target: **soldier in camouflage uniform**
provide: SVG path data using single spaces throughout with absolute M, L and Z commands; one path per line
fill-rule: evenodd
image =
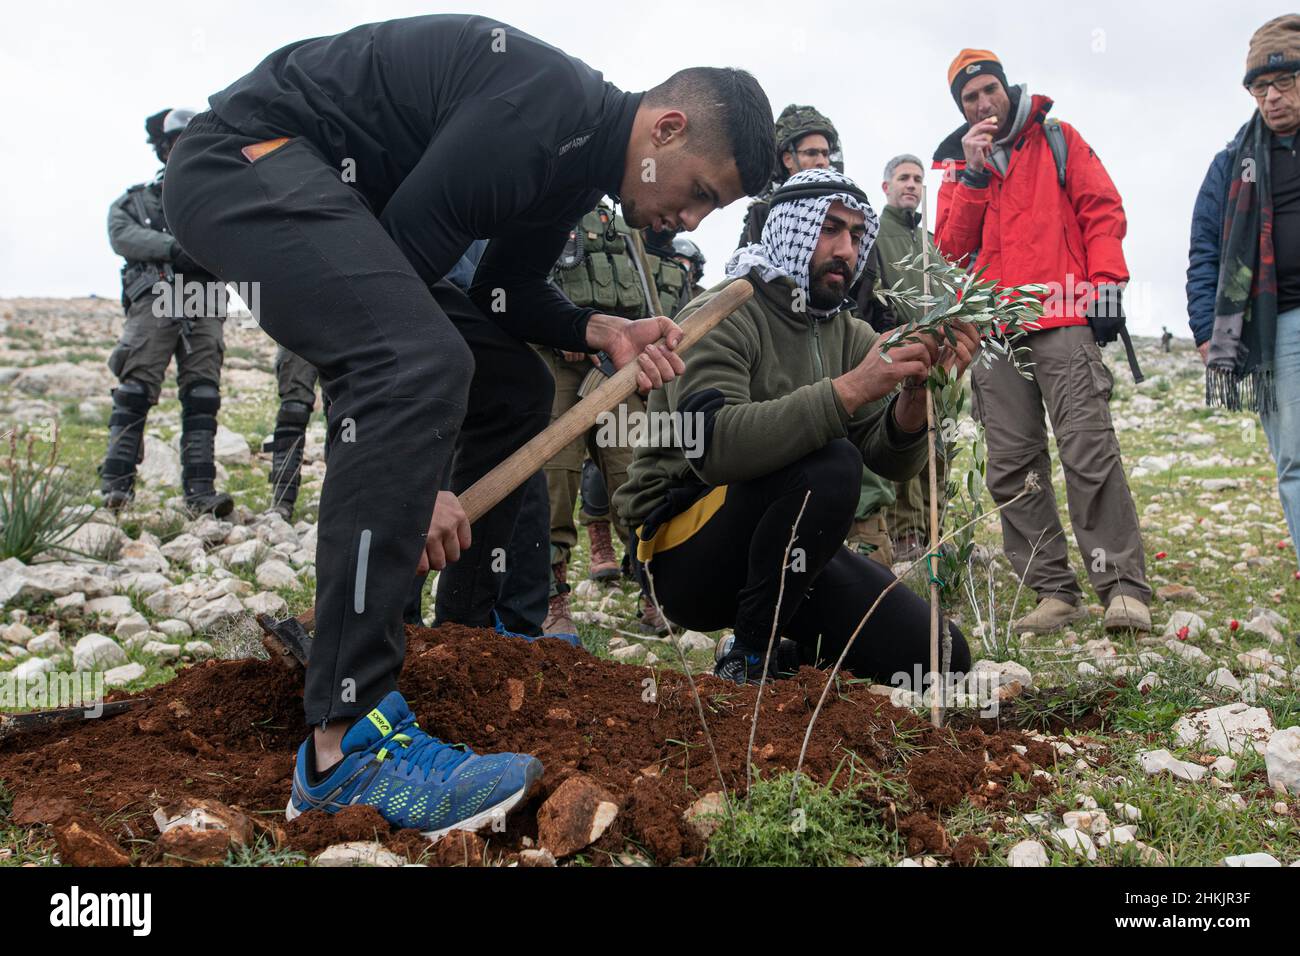
M 763 193 L 753 200 L 747 210 L 738 246 L 760 243 L 770 204 L 770 195 L 793 174 L 804 169 L 832 167 L 843 173 L 843 158 L 837 131 L 829 119 L 810 106 L 790 104 L 782 111 L 775 124 L 776 162 L 771 181 Z
M 262 451 L 272 453 L 272 466 L 268 478 L 273 488 L 271 508 L 288 521 L 292 519 L 298 494 L 307 428 L 315 403 L 318 374 L 314 367 L 291 351 L 280 345 L 277 349 L 275 368 L 280 403 L 273 437 L 264 443 Z
M 215 490 L 214 447 L 220 398 L 219 384 L 224 351 L 225 289 L 186 254 L 167 228 L 162 205 L 163 174 L 162 170 L 152 182 L 133 186 L 110 206 L 108 229 L 112 249 L 124 258 L 122 303 L 127 317 L 121 338 L 107 362 L 120 384 L 113 389 L 108 450 L 99 471 L 105 507 L 118 511 L 133 499 L 136 467 L 143 459 L 145 422 L 149 411 L 157 402 L 169 363 L 175 356 L 182 413 L 181 460 L 185 503 L 192 514 L 211 513 L 223 518 L 234 508 L 230 495 Z M 175 142 L 194 114 L 187 110 L 163 110 L 146 119 L 147 138 L 164 165 Z M 206 294 L 191 299 L 192 283 L 199 283 Z M 198 315 L 186 315 L 201 298 Z M 185 290 L 184 298 L 174 293 L 179 288 Z
M 608 500 L 624 481 L 633 449 L 621 446 L 602 447 L 597 443 L 598 428 L 593 428 L 545 465 L 551 515 L 551 553 L 553 584 L 544 631 L 548 633 L 573 633 L 576 629 L 569 611 L 567 569 L 571 550 L 577 540 L 574 513 L 580 486 L 584 492 L 580 523 L 586 526 L 591 545 L 590 575 L 595 581 L 616 578 L 621 572 L 612 541 Z M 603 203 L 579 222 L 553 272 L 552 279 L 576 305 L 596 307 L 601 312 L 636 319 L 655 314 L 647 299 L 649 290 L 629 238 L 630 230 L 613 209 Z M 552 422 L 564 414 L 587 392 L 581 387 L 596 370 L 589 355 L 538 348 L 551 369 L 556 384 Z M 653 236 L 646 243 L 646 261 L 662 313 L 672 318 L 689 298 L 689 276 L 671 255 L 671 237 L 668 255 L 656 255 Z M 644 411 L 643 398 L 634 394 L 615 415 Z M 583 459 L 589 455 L 603 481 L 596 482 L 590 473 L 583 488 Z M 643 598 L 643 622 L 656 629 L 661 625 Z M 617 515 L 612 516 L 625 546 L 630 534 Z
M 684 236 L 678 235 L 673 240 L 674 256 L 681 265 L 689 271 L 691 285 L 689 297 L 692 299 L 705 291 L 702 283 L 706 259 L 699 247 L 694 241 Z

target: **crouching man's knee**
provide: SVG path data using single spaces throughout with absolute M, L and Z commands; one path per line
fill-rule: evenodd
M 859 501 L 863 467 L 862 455 L 853 444 L 843 438 L 831 442 L 794 463 L 791 467 L 797 474 L 795 479 L 810 493 L 805 514 L 818 514 L 843 520 L 847 524 L 852 522 Z

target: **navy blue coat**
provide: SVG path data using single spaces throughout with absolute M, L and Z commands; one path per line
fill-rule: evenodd
M 1227 145 L 1214 157 L 1198 194 L 1193 211 L 1186 287 L 1189 324 L 1197 345 L 1207 342 L 1212 336 L 1225 206 L 1228 197 L 1230 157 L 1247 132 L 1252 123 L 1246 122 Z
M 1231 144 L 1214 157 L 1199 191 L 1193 210 L 1186 289 L 1189 324 L 1197 345 L 1209 341 L 1213 330 L 1214 312 L 1219 270 L 1224 208 L 1227 198 L 1230 155 L 1233 148 Z

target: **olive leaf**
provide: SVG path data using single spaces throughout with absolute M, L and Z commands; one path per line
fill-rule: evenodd
M 1031 365 L 1013 343 L 1037 327 L 1043 311 L 1042 297 L 1048 293 L 1046 286 L 1035 284 L 998 288 L 996 280 L 983 278 L 986 266 L 972 273 L 936 255 L 926 262 L 924 255 L 918 254 L 893 263 L 901 273 L 927 273 L 932 293 L 920 292 L 914 279 L 904 289 L 902 277 L 891 286 L 878 288 L 875 294 L 888 307 L 893 305 L 895 314 L 917 316 L 900 324 L 894 336 L 881 347 L 882 356 L 888 360 L 888 351 L 906 343 L 919 341 L 928 336 L 955 345 L 957 340 L 952 323 L 961 322 L 974 325 L 981 335 L 983 347 L 975 359 L 988 368 L 998 358 L 1007 358 L 1024 378 L 1032 379 Z

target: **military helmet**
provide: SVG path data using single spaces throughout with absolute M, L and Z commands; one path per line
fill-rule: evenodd
M 172 109 L 167 112 L 162 123 L 162 129 L 164 136 L 177 135 L 183 131 L 196 114 L 195 110 L 185 109 Z
M 148 143 L 155 146 L 162 142 L 164 137 L 163 124 L 168 114 L 172 112 L 171 108 L 166 108 L 146 117 L 145 124 Z
M 147 117 L 145 123 L 147 134 L 147 141 L 154 149 L 160 161 L 165 161 L 167 150 L 196 114 L 194 110 L 168 108 L 159 111 Z
M 780 160 L 784 152 L 793 149 L 798 140 L 811 133 L 820 133 L 826 136 L 831 153 L 830 164 L 837 172 L 843 172 L 844 164 L 837 130 L 831 121 L 812 106 L 791 104 L 780 113 L 775 126 L 776 156 L 776 181 L 783 181 L 788 175 Z
M 662 257 L 674 255 L 674 232 L 668 229 L 658 230 L 646 227 L 643 234 L 643 241 L 648 252 Z
M 675 256 L 688 259 L 691 263 L 692 280 L 696 282 L 702 280 L 704 266 L 706 262 L 705 257 L 696 243 L 687 237 L 679 235 L 673 238 L 673 247 Z

